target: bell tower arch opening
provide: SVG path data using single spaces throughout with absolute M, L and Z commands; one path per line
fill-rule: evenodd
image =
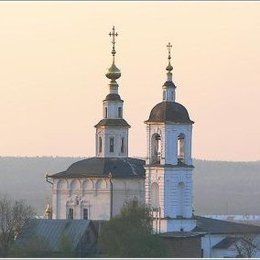
M 177 146 L 177 154 L 178 164 L 181 163 L 185 163 L 185 135 L 182 133 L 178 135 Z
M 160 164 L 161 162 L 161 136 L 157 133 L 156 133 L 152 135 L 151 142 L 151 160 L 152 164 Z

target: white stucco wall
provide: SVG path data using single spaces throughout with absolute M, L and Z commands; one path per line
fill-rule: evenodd
M 72 208 L 73 210 L 74 219 L 83 219 L 83 210 L 84 208 L 88 209 L 89 215 L 89 219 L 94 220 L 109 220 L 111 212 L 111 186 L 109 178 L 70 178 L 66 179 L 54 179 L 52 191 L 52 199 L 53 219 L 67 219 L 68 208 Z M 134 197 L 144 203 L 144 179 L 135 178 L 137 179 L 112 179 L 113 185 L 113 215 L 120 213 L 120 210 L 124 202 Z
M 115 179 L 113 182 L 113 216 L 120 214 L 120 210 L 126 201 L 130 201 L 131 200 L 136 199 L 142 203 L 144 203 L 145 199 L 144 198 L 144 179 Z
M 103 126 L 96 129 L 96 156 L 99 157 L 127 157 L 128 155 L 128 128 L 126 127 L 109 127 Z M 110 152 L 110 137 L 114 137 L 114 152 Z M 103 151 L 99 152 L 99 146 L 98 148 L 99 142 L 99 137 L 103 138 L 102 139 L 102 150 Z M 124 138 L 124 152 L 121 152 L 121 146 L 122 138 Z

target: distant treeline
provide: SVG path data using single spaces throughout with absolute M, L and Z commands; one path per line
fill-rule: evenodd
M 260 214 L 260 161 L 252 162 L 231 162 L 198 160 L 194 160 L 194 206 L 196 214 Z M 50 196 L 51 189 L 50 184 L 45 181 L 45 176 L 46 172 L 49 174 L 58 172 L 64 170 L 74 162 L 83 159 L 78 157 L 0 157 L 0 193 L 7 193 L 13 197 L 26 200 L 38 210 L 38 214 L 42 214 L 46 205 L 47 201 Z

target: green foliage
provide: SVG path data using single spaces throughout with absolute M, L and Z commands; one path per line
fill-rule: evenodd
M 121 214 L 113 218 L 105 224 L 102 229 L 99 241 L 102 249 L 108 257 L 167 257 L 167 249 L 160 238 L 156 235 L 152 234 L 152 220 L 149 208 L 144 205 L 142 205 L 136 201 L 129 201 L 122 209 Z

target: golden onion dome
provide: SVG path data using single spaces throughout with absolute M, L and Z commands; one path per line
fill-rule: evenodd
M 173 69 L 172 64 L 171 66 L 170 61 L 168 65 L 166 68 L 167 71 L 172 71 Z
M 106 74 L 106 76 L 107 78 L 112 80 L 116 80 L 121 77 L 121 72 L 116 66 L 114 63 L 114 61 L 111 66 L 108 70 Z

